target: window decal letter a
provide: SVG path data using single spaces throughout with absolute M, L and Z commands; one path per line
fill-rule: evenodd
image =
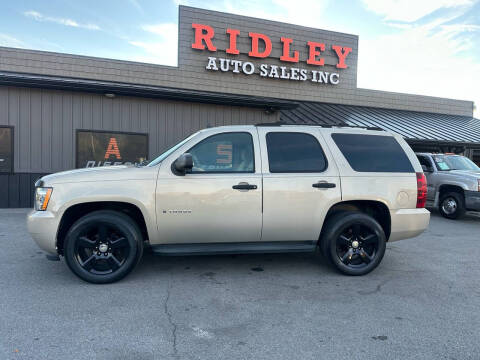
M 105 159 L 109 159 L 110 155 L 115 155 L 116 158 L 120 160 L 121 158 L 120 152 L 118 146 L 116 138 L 112 137 L 109 142 L 105 155 Z

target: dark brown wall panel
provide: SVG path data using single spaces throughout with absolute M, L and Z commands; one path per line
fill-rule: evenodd
M 142 133 L 148 134 L 149 150 L 149 159 L 154 158 L 168 148 L 192 133 L 205 127 L 240 124 L 253 124 L 261 122 L 274 122 L 279 120 L 279 113 L 267 115 L 263 110 L 245 107 L 236 107 L 118 96 L 112 99 L 101 95 L 85 93 L 0 86 L 0 125 L 14 126 L 14 173 L 0 175 L 0 208 L 15 207 L 31 207 L 33 199 L 33 184 L 42 174 L 51 173 L 75 168 L 76 130 L 83 129 Z

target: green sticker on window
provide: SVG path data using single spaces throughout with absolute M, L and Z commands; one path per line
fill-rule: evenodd
M 444 162 L 437 162 L 437 164 L 441 171 L 442 170 L 448 170 L 449 168 L 449 166 Z

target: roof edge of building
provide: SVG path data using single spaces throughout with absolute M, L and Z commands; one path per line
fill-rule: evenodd
M 34 74 L 0 71 L 0 85 L 9 86 L 43 88 L 47 89 L 77 91 L 104 94 L 109 94 L 127 96 L 158 98 L 169 100 L 204 103 L 221 105 L 242 106 L 258 108 L 263 108 L 267 110 L 286 110 L 293 109 L 299 106 L 298 102 L 273 98 L 244 95 L 238 95 L 176 88 L 105 81 L 86 79 Z

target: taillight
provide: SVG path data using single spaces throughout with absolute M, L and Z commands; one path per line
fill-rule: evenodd
M 418 172 L 416 173 L 417 185 L 417 202 L 416 207 L 419 208 L 424 208 L 426 203 L 427 197 L 427 183 L 426 178 L 423 172 Z

